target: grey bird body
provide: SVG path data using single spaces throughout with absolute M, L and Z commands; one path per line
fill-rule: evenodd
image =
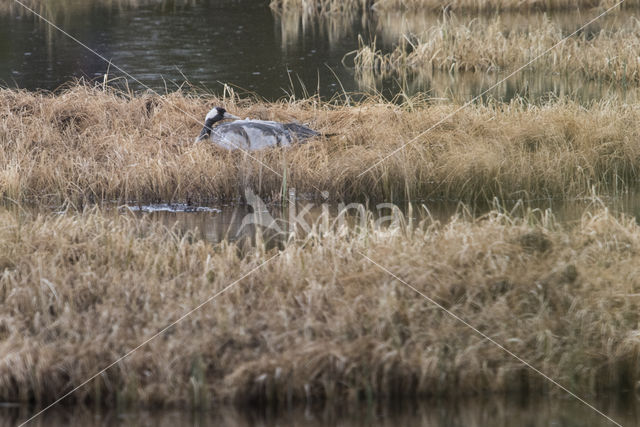
M 270 147 L 288 146 L 295 142 L 299 142 L 320 135 L 319 133 L 305 126 L 295 123 L 283 123 L 270 121 L 245 119 L 213 126 L 215 122 L 226 119 L 239 119 L 235 116 L 231 115 L 221 108 L 217 107 L 210 111 L 205 122 L 205 126 L 196 141 L 208 139 L 220 147 L 231 150 L 240 149 L 249 151 L 262 149 Z

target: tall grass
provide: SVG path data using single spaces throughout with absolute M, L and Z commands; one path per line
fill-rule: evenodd
M 423 9 L 407 11 L 391 9 L 377 10 L 373 13 L 360 11 L 357 6 L 347 7 L 349 2 L 336 4 L 341 8 L 337 12 L 324 13 L 306 3 L 304 7 L 276 7 L 274 11 L 281 29 L 283 47 L 287 48 L 290 44 L 295 44 L 303 33 L 321 34 L 326 35 L 331 45 L 349 37 L 356 37 L 358 31 L 362 34 L 374 33 L 378 35 L 378 40 L 386 48 L 393 46 L 405 35 L 420 35 L 428 29 L 441 26 L 442 14 Z M 499 12 L 503 31 L 519 30 L 539 27 L 544 19 L 548 19 L 565 33 L 574 31 L 578 26 L 595 18 L 600 14 L 601 10 L 571 9 L 548 14 L 541 12 L 522 13 L 520 10 Z M 634 8 L 609 13 L 599 18 L 586 29 L 590 32 L 606 27 L 615 28 L 635 14 Z M 484 14 L 444 14 L 449 19 L 455 18 L 458 25 L 468 25 L 473 21 L 476 26 L 492 24 L 498 12 Z
M 519 0 L 455 0 L 444 2 L 436 0 L 302 0 L 271 0 L 270 4 L 272 8 L 279 11 L 289 9 L 308 10 L 320 14 L 328 14 L 343 13 L 347 10 L 352 11 L 365 11 L 370 8 L 380 11 L 393 10 L 413 10 L 452 11 L 475 12 L 498 11 L 545 11 L 568 10 L 596 8 L 606 8 L 614 6 L 618 2 L 613 0 L 530 0 L 523 1 Z M 639 6 L 638 0 L 627 0 L 620 6 L 627 8 Z
M 495 211 L 476 221 L 459 216 L 446 225 L 426 221 L 418 225 L 400 221 L 392 228 L 324 229 L 322 220 L 303 240 L 290 239 L 277 258 L 71 396 L 65 403 L 91 402 L 109 405 L 189 405 L 202 408 L 223 400 L 280 406 L 295 401 L 335 403 L 417 396 L 455 396 L 513 392 L 540 393 L 558 391 L 539 376 L 366 260 L 362 252 L 578 394 L 630 390 L 639 378 L 638 353 L 640 229 L 633 219 L 615 217 L 604 211 L 584 216 L 577 226 L 563 229 L 549 214 L 529 213 L 520 219 Z M 228 242 L 215 246 L 132 217 L 119 217 L 93 209 L 78 214 L 36 215 L 18 211 L 0 211 L 0 400 L 50 402 L 276 253 L 259 244 L 247 250 Z
M 616 5 L 619 1 L 609 0 L 502 0 L 455 0 L 447 2 L 443 2 L 436 0 L 374 0 L 373 7 L 380 10 L 391 9 L 401 9 L 418 10 L 422 9 L 463 11 L 470 12 L 495 11 L 547 11 L 568 10 L 598 8 L 604 9 Z M 625 1 L 620 7 L 633 7 L 638 6 L 638 1 Z
M 419 98 L 410 99 L 400 106 L 373 97 L 351 106 L 309 99 L 266 103 L 229 97 L 225 99 L 194 96 L 178 92 L 160 97 L 148 95 L 130 96 L 103 88 L 75 85 L 57 95 L 0 89 L 0 196 L 18 201 L 63 203 L 66 199 L 77 203 L 120 200 L 201 202 L 238 199 L 247 185 L 263 198 L 278 197 L 286 164 L 288 186 L 312 198 L 322 191 L 328 191 L 332 200 L 372 199 L 383 200 L 435 197 L 470 200 L 489 200 L 496 197 L 576 196 L 597 191 L 619 191 L 635 184 L 640 160 L 640 112 L 636 106 L 604 101 L 585 108 L 562 100 L 535 107 L 522 102 L 470 106 L 422 136 L 423 132 L 459 107 L 455 105 L 433 105 Z M 224 105 L 236 115 L 283 121 L 298 120 L 323 133 L 337 134 L 294 147 L 253 152 L 254 159 L 242 153 L 222 150 L 207 142 L 194 143 L 206 113 L 213 105 Z M 416 140 L 369 171 L 370 167 L 417 136 Z
M 303 11 L 321 15 L 332 14 L 356 13 L 362 8 L 367 8 L 370 4 L 370 0 L 346 0 L 342 1 L 328 0 L 270 0 L 270 8 L 278 12 L 292 10 Z
M 572 31 L 563 31 L 560 25 L 547 19 L 543 20 L 541 25 L 533 25 L 527 28 L 506 28 L 499 17 L 488 24 L 477 20 L 466 23 L 458 23 L 457 19 L 445 19 L 415 39 L 406 36 L 391 53 L 384 53 L 372 45 L 361 42 L 354 59 L 357 70 L 361 73 L 371 72 L 382 73 L 430 72 L 434 70 L 484 72 L 511 71 L 534 60 L 527 68 L 541 72 L 571 75 L 594 80 L 633 84 L 640 84 L 640 63 L 636 54 L 640 48 L 640 21 L 631 16 L 624 24 L 592 31 L 584 31 L 559 44 Z

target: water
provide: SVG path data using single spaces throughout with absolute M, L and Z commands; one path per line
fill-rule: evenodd
M 304 235 L 313 225 L 318 223 L 322 214 L 326 212 L 332 224 L 349 226 L 366 225 L 367 221 L 373 220 L 380 227 L 390 226 L 394 221 L 412 219 L 414 223 L 427 219 L 447 223 L 457 214 L 478 218 L 493 209 L 499 209 L 515 216 L 522 215 L 530 210 L 536 210 L 540 215 L 548 209 L 560 223 L 567 227 L 578 224 L 584 214 L 606 208 L 615 213 L 623 213 L 633 217 L 640 222 L 640 191 L 635 191 L 615 197 L 569 199 L 545 199 L 535 200 L 524 203 L 513 200 L 492 204 L 467 205 L 454 200 L 427 200 L 414 203 L 410 212 L 406 204 L 394 205 L 386 203 L 370 206 L 355 204 L 327 204 L 299 201 L 295 207 L 276 204 L 260 206 L 237 205 L 199 206 L 157 204 L 145 205 L 130 204 L 120 207 L 120 212 L 125 213 L 130 209 L 138 217 L 152 220 L 183 233 L 192 233 L 198 238 L 214 243 L 224 240 L 238 240 L 255 237 L 256 224 L 263 224 L 258 228 L 269 231 L 267 237 L 286 237 L 296 223 L 298 235 Z M 262 213 L 258 218 L 254 212 Z M 275 227 L 268 227 L 274 221 Z
M 380 92 L 390 98 L 399 93 L 413 94 L 424 93 L 431 97 L 458 101 L 471 99 L 503 78 L 505 74 L 442 73 L 413 76 L 404 80 L 355 75 L 345 55 L 357 48 L 359 34 L 365 41 L 376 40 L 379 47 L 388 52 L 404 33 L 419 34 L 437 23 L 441 16 L 429 13 L 359 13 L 321 18 L 296 13 L 274 14 L 266 0 L 134 0 L 108 1 L 57 0 L 44 2 L 36 11 L 139 80 L 120 79 L 123 75 L 114 67 L 11 1 L 0 3 L 0 82 L 11 87 L 54 90 L 74 78 L 103 81 L 105 75 L 115 85 L 140 90 L 146 85 L 163 93 L 185 87 L 185 81 L 199 89 L 220 94 L 227 83 L 239 93 L 250 93 L 271 100 L 294 94 L 300 96 L 318 93 L 327 99 L 345 92 Z M 525 73 L 493 89 L 487 96 L 507 101 L 517 96 L 524 96 L 534 100 L 558 96 L 569 96 L 583 103 L 613 95 L 624 98 L 635 96 L 636 91 L 600 82 L 585 82 L 581 77 Z M 572 32 L 597 12 L 578 12 L 551 14 L 550 19 Z M 517 27 L 532 25 L 544 18 L 542 14 L 516 15 L 501 17 L 506 25 Z M 612 14 L 600 21 L 591 28 L 614 27 L 636 12 Z M 458 20 L 463 23 L 473 19 L 488 20 L 492 17 L 462 16 Z
M 105 7 L 106 2 L 94 1 L 87 6 L 43 13 L 51 20 L 145 84 L 162 92 L 174 90 L 187 79 L 194 85 L 219 92 L 225 82 L 269 99 L 282 97 L 290 90 L 290 77 L 299 90 L 299 79 L 309 85 L 309 91 L 316 91 L 318 69 L 321 74 L 320 83 L 323 93 L 330 96 L 339 90 L 338 79 L 347 83 L 352 79 L 348 70 L 338 66 L 345 52 L 353 48 L 353 39 L 330 40 L 308 33 L 293 46 L 285 40 L 267 2 L 214 0 L 193 2 L 172 2 L 166 7 L 154 5 L 130 8 Z M 0 80 L 9 85 L 31 89 L 53 89 L 75 77 L 100 78 L 109 69 L 109 65 L 73 41 L 27 13 L 3 13 L 0 19 Z M 114 77 L 122 74 L 111 66 L 110 75 Z M 141 85 L 128 81 L 133 88 L 139 89 Z M 332 75 L 328 67 L 335 71 L 337 78 Z M 352 83 L 347 89 L 355 89 Z
M 376 407 L 365 407 L 346 410 L 333 409 L 303 408 L 289 410 L 256 412 L 251 410 L 239 410 L 227 407 L 204 412 L 173 411 L 169 410 L 117 412 L 79 407 L 73 408 L 55 408 L 32 422 L 32 426 L 100 426 L 107 427 L 124 425 L 157 427 L 174 426 L 280 426 L 289 425 L 312 426 L 338 425 L 343 427 L 384 426 L 466 427 L 471 426 L 583 427 L 610 426 L 614 425 L 601 415 L 576 400 L 561 397 L 553 399 L 524 400 L 518 401 L 499 398 L 490 400 L 476 399 L 454 403 L 443 400 L 406 403 L 399 407 L 382 408 Z M 640 408 L 634 398 L 626 401 L 613 401 L 599 400 L 595 402 L 598 408 L 624 426 L 635 426 L 640 424 Z M 20 406 L 0 409 L 0 426 L 14 425 L 34 414 L 33 410 Z

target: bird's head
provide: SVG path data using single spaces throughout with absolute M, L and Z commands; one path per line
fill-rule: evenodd
M 196 139 L 196 142 L 209 138 L 212 130 L 213 125 L 217 122 L 226 119 L 238 119 L 240 118 L 227 112 L 224 108 L 220 107 L 215 107 L 211 110 L 210 110 L 206 116 L 204 126 L 200 134 Z

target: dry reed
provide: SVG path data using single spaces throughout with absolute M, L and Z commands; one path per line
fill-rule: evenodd
M 308 0 L 270 0 L 271 8 L 277 11 L 290 10 L 307 10 L 317 14 L 332 14 L 357 11 L 362 12 L 371 8 L 377 11 L 400 10 L 419 10 L 468 12 L 509 11 L 521 12 L 526 11 L 549 11 L 599 8 L 604 9 L 616 5 L 619 1 L 609 0 L 478 0 L 454 0 L 445 2 L 438 0 Z M 640 3 L 636 0 L 626 0 L 620 7 L 628 8 L 637 7 Z
M 362 9 L 368 8 L 370 4 L 370 0 L 345 0 L 341 1 L 331 0 L 271 0 L 270 5 L 271 9 L 277 12 L 300 11 L 314 15 L 343 14 L 350 14 L 357 13 Z
M 516 102 L 506 105 L 470 106 L 425 134 L 421 134 L 456 109 L 456 105 L 431 105 L 419 99 L 409 99 L 401 106 L 373 98 L 351 106 L 324 103 L 315 99 L 269 103 L 246 100 L 196 97 L 179 93 L 160 96 L 143 95 L 130 97 L 111 90 L 76 85 L 56 95 L 0 89 L 0 196 L 18 201 L 63 203 L 66 199 L 76 203 L 119 200 L 200 202 L 238 199 L 248 185 L 266 200 L 281 193 L 286 169 L 287 185 L 313 197 L 326 190 L 333 200 L 373 199 L 377 200 L 420 199 L 428 197 L 479 200 L 591 194 L 593 186 L 599 193 L 622 190 L 635 184 L 640 158 L 640 110 L 635 106 L 602 101 L 587 109 L 563 100 L 538 107 Z M 201 128 L 203 115 L 214 105 L 223 105 L 236 114 L 245 117 L 306 122 L 319 131 L 338 134 L 289 149 L 272 149 L 253 153 L 255 160 L 240 152 L 227 152 L 207 142 L 195 144 L 193 140 Z M 361 174 L 395 149 L 417 137 L 415 141 L 369 171 Z
M 128 410 L 124 415 L 118 411 L 100 411 L 99 417 L 93 408 L 84 406 L 51 408 L 46 415 L 30 424 L 37 427 L 50 426 L 84 427 L 111 427 L 115 424 L 122 424 L 123 417 L 130 425 L 141 420 L 142 426 L 171 427 L 183 425 L 242 427 L 301 425 L 308 427 L 324 427 L 328 425 L 361 426 L 374 424 L 378 427 L 456 425 L 468 426 L 489 425 L 527 425 L 534 419 L 542 425 L 546 419 L 557 418 L 559 413 L 564 419 L 579 420 L 591 420 L 598 416 L 594 411 L 590 417 L 586 407 L 569 400 L 552 398 L 522 401 L 517 399 L 494 397 L 490 399 L 469 398 L 447 402 L 443 401 L 395 402 L 391 404 L 373 405 L 362 404 L 339 408 L 329 407 L 296 407 L 275 411 L 242 407 L 220 406 L 208 411 L 186 411 L 179 409 L 159 410 L 155 408 Z M 637 425 L 637 415 L 625 405 L 621 405 L 619 399 L 597 401 L 598 408 L 625 426 Z M 0 427 L 11 427 L 19 425 L 30 413 L 13 408 L 0 412 Z
M 440 26 L 443 15 L 424 9 L 412 11 L 398 10 L 379 10 L 374 13 L 361 13 L 356 6 L 348 7 L 348 2 L 339 4 L 342 9 L 332 13 L 320 13 L 313 7 L 285 7 L 273 9 L 281 27 L 283 47 L 296 42 L 303 33 L 325 34 L 331 44 L 352 36 L 355 30 L 362 34 L 375 33 L 385 47 L 395 45 L 405 34 L 421 34 L 427 29 Z M 536 28 L 540 26 L 543 19 L 548 19 L 565 32 L 570 32 L 599 15 L 601 11 L 597 9 L 591 10 L 571 9 L 547 15 L 543 13 L 517 13 L 519 11 L 499 12 L 500 19 L 506 29 L 512 30 L 530 27 Z M 588 31 L 605 27 L 617 27 L 624 21 L 635 15 L 635 9 L 612 12 L 601 17 L 588 27 Z M 448 14 L 449 19 L 454 16 L 459 25 L 475 21 L 474 25 L 488 25 L 494 21 L 496 14 Z
M 527 68 L 535 71 L 577 76 L 596 80 L 635 84 L 640 83 L 640 64 L 637 53 L 640 48 L 640 21 L 633 17 L 614 29 L 603 28 L 594 32 L 584 31 L 572 37 L 545 54 L 550 49 L 562 41 L 571 32 L 563 32 L 560 25 L 545 18 L 541 25 L 535 25 L 528 28 L 506 28 L 499 17 L 488 24 L 478 21 L 460 25 L 456 19 L 446 19 L 413 41 L 407 36 L 391 53 L 383 53 L 373 45 L 366 44 L 362 41 L 354 59 L 357 70 L 361 73 L 371 72 L 382 73 L 430 72 L 434 70 L 455 71 L 511 71 L 534 60 Z
M 528 213 L 522 220 L 495 211 L 476 221 L 457 217 L 445 226 L 429 222 L 381 229 L 335 230 L 318 228 L 302 241 L 289 241 L 278 257 L 175 327 L 73 394 L 65 403 L 92 402 L 109 405 L 188 405 L 202 408 L 221 401 L 279 405 L 297 401 L 334 403 L 416 396 L 454 396 L 512 392 L 558 392 L 548 382 L 360 256 L 360 251 L 388 268 L 404 280 L 582 396 L 609 390 L 620 392 L 632 389 L 640 378 L 638 324 L 640 281 L 637 270 L 640 259 L 640 228 L 633 219 L 615 217 L 604 211 L 583 217 L 579 225 L 565 230 L 547 214 Z M 241 255 L 235 244 L 212 245 L 134 218 L 90 210 L 79 214 L 43 215 L 26 214 L 18 210 L 0 212 L 0 337 L 0 400 L 50 402 L 277 252 L 258 244 Z

